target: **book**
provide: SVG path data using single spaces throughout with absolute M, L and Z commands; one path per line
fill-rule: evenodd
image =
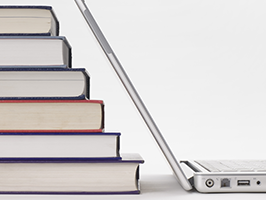
M 114 160 L 101 160 L 93 161 L 89 159 L 87 160 L 74 159 L 68 160 L 64 159 L 40 160 L 36 159 L 22 160 L 8 160 L 0 161 L 0 193 L 3 194 L 139 194 L 139 165 L 145 161 L 137 154 L 128 154 L 126 155 L 122 155 L 122 159 Z
M 89 158 L 93 160 L 104 159 L 120 159 L 119 148 L 120 150 L 120 133 L 106 133 L 101 132 L 97 133 L 67 132 L 52 132 L 48 133 L 42 132 L 16 132 L 12 133 L 6 132 L 0 134 L 0 160 L 9 159 L 16 160 L 14 159 L 21 160 L 31 158 L 45 159 L 48 158 L 52 159 L 63 158 L 73 159 L 74 158 L 87 159 Z
M 90 78 L 88 74 L 84 68 L 74 68 L 76 69 L 68 68 L 0 68 L 0 99 L 85 99 L 85 98 L 89 99 L 90 89 Z
M 0 132 L 102 132 L 104 128 L 104 106 L 103 101 L 99 100 L 0 100 L 0 109 L 1 113 L 0 118 Z
M 71 68 L 71 47 L 68 42 L 66 38 L 62 36 L 0 36 L 0 67 L 12 67 L 10 68 L 19 67 L 46 67 L 59 68 L 57 67 L 66 68 Z
M 6 6 L 0 6 L 0 35 L 32 35 L 39 36 L 37 35 L 50 36 L 59 36 L 59 23 L 55 14 L 51 6 L 14 6 L 8 5 Z

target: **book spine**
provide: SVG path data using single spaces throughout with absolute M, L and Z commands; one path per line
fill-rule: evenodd
M 116 146 L 117 152 L 116 151 L 117 157 L 120 157 L 120 136 L 118 136 L 117 139 L 117 148 Z
M 103 101 L 101 100 L 22 100 L 24 101 L 16 100 L 3 100 L 1 101 L 0 102 L 1 103 L 95 103 L 99 104 L 104 105 Z
M 0 157 L 0 163 L 117 163 L 122 161 L 122 158 L 120 157 L 7 157 L 9 158 L 4 157 Z
M 50 6 L 45 6 L 39 5 L 41 6 L 35 5 L 22 5 L 24 6 L 20 5 L 2 5 L 1 4 L 0 9 L 41 9 L 50 10 L 53 8 Z
M 55 32 L 56 35 L 54 36 L 59 36 L 60 25 L 58 20 L 56 16 L 54 11 L 52 10 L 54 9 L 51 9 L 51 13 L 53 18 L 54 18 L 56 26 L 56 34 Z
M 103 135 L 104 136 L 109 135 L 113 135 L 119 137 L 121 136 L 121 133 L 115 132 L 75 132 L 77 131 L 71 132 L 36 132 L 24 132 L 26 131 L 21 132 L 17 131 L 18 132 L 0 132 L 0 136 L 18 136 L 22 135 L 33 136 L 54 136 L 52 135 L 61 136 L 75 136 L 79 135 L 86 136 L 99 136 Z
M 0 36 L 4 36 L 8 37 L 9 36 L 13 37 L 16 36 L 20 37 L 20 36 L 24 37 L 29 36 L 38 36 L 36 37 L 41 36 L 51 36 L 51 33 L 49 32 L 47 33 L 0 33 Z
M 88 94 L 81 94 L 81 95 L 74 97 L 0 97 L 0 100 L 9 100 L 13 101 L 20 100 L 37 100 L 35 101 L 41 100 L 45 100 L 43 101 L 50 100 L 54 100 L 52 101 L 57 100 L 83 100 L 88 98 L 87 95 Z
M 72 68 L 72 48 L 68 41 L 65 37 L 61 37 L 61 38 L 64 42 L 67 47 L 68 47 L 68 51 L 67 58 L 64 59 L 68 60 L 68 63 L 66 63 L 68 68 Z
M 47 67 L 41 66 L 37 66 L 33 65 L 35 66 L 25 66 L 22 68 L 18 68 L 15 66 L 8 66 L 0 67 L 0 71 L 80 71 L 84 73 L 84 75 L 89 76 L 89 75 L 85 69 L 83 68 L 64 68 L 62 67 L 58 68 L 58 66 L 45 66 Z
M 86 84 L 85 85 L 84 96 L 88 99 L 90 99 L 90 77 L 86 71 L 83 72 L 84 75 Z

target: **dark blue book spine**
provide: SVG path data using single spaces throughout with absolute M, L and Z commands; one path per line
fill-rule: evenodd
M 23 36 L 21 37 L 28 36 L 51 36 L 51 35 L 50 31 L 49 33 L 1 33 L 0 36 Z
M 84 73 L 87 73 L 86 70 L 85 68 L 59 68 L 56 66 L 50 66 L 44 67 L 38 66 L 34 65 L 36 66 L 26 66 L 19 68 L 18 68 L 14 66 L 0 67 L 0 72 L 3 71 L 80 71 Z M 87 74 L 86 74 L 86 76 L 90 76 Z
M 51 6 L 35 5 L 1 5 L 0 8 L 7 9 L 41 9 L 52 10 L 52 7 Z
M 42 136 L 44 135 L 48 135 L 54 136 L 52 135 L 59 136 L 57 135 L 66 136 L 70 136 L 85 135 L 89 136 L 91 135 L 95 136 L 100 135 L 113 135 L 120 136 L 121 134 L 122 133 L 114 132 L 107 132 L 109 133 L 101 132 L 0 132 L 0 136 L 4 136 L 17 135 L 33 135 L 31 136 L 38 135 Z
M 18 192 L 1 192 L 0 190 L 0 194 L 21 195 L 119 195 L 136 194 L 140 194 L 140 191 L 138 190 L 134 190 L 136 191 L 116 191 L 112 192 L 108 191 L 104 192 L 105 191 L 101 192 L 29 192 L 31 191 L 25 192 L 24 191 Z
M 86 93 L 84 94 L 87 99 L 90 99 L 90 77 L 86 71 L 83 72 L 86 82 L 85 91 L 84 92 Z

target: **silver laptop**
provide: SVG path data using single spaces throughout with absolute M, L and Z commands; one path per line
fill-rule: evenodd
M 121 81 L 140 113 L 155 139 L 173 170 L 173 171 L 182 187 L 186 190 L 190 190 L 194 188 L 200 192 L 266 192 L 266 161 L 251 161 L 245 160 L 233 161 L 229 160 L 219 161 L 177 161 L 152 118 L 123 68 L 110 46 L 83 0 L 75 0 L 76 3 L 106 55 Z

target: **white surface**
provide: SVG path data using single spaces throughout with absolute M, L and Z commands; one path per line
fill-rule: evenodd
M 226 200 L 244 199 L 248 199 L 265 200 L 265 193 L 235 193 L 211 194 L 207 194 L 199 193 L 195 191 L 188 192 L 183 190 L 179 184 L 176 181 L 175 177 L 172 175 L 158 175 L 152 174 L 154 175 L 142 175 L 142 183 L 141 187 L 142 193 L 139 195 L 74 195 L 13 195 L 1 195 L 1 199 L 14 200 L 12 199 L 27 200 L 33 200 L 37 199 L 46 200 L 57 199 L 72 200 L 73 198 L 77 200 L 88 200 L 86 199 L 95 200 L 122 200 L 126 199 L 137 200 L 148 200 L 165 199 L 169 200 L 173 199 L 174 200 L 178 199 L 187 200 L 193 199 L 202 200 L 200 199 L 209 200 L 221 200 L 228 199 Z
M 266 78 L 266 50 L 265 1 L 229 0 L 178 1 L 174 0 L 157 1 L 151 0 L 144 1 L 140 0 L 86 0 L 87 4 L 112 47 L 131 79 L 175 155 L 180 159 L 245 159 L 257 159 L 264 158 L 265 147 L 266 115 Z M 225 198 L 265 198 L 265 194 L 226 194 L 204 195 L 195 192 L 189 193 L 183 191 L 175 181 L 170 178 L 170 184 L 158 174 L 170 174 L 171 170 L 114 72 L 99 46 L 74 2 L 69 0 L 0 0 L 0 4 L 40 4 L 52 5 L 60 22 L 60 35 L 66 36 L 73 49 L 73 67 L 86 67 L 91 76 L 91 99 L 104 99 L 106 111 L 106 131 L 118 131 L 122 132 L 121 145 L 121 152 L 140 153 L 146 161 L 141 167 L 141 172 L 143 179 L 143 195 L 128 198 L 167 198 Z M 144 177 L 149 174 L 156 174 L 146 183 Z M 99 196 L 96 199 L 107 198 L 112 198 Z M 149 189 L 145 191 L 145 183 Z

